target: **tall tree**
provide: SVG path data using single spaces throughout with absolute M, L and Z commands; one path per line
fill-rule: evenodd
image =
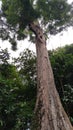
M 46 47 L 46 39 L 44 35 L 45 32 L 47 34 L 48 30 L 50 34 L 56 34 L 56 33 L 61 31 L 65 28 L 70 25 L 72 25 L 72 6 L 68 4 L 66 0 L 36 0 L 38 1 L 32 0 L 2 0 L 3 4 L 2 5 L 2 15 L 5 17 L 4 20 L 2 16 L 1 20 L 2 28 L 0 28 L 1 32 L 1 37 L 4 39 L 10 39 L 11 42 L 14 47 L 15 47 L 16 43 L 15 40 L 17 39 L 21 39 L 25 37 L 26 37 L 26 33 L 29 34 L 31 39 L 33 36 L 33 32 L 35 35 L 36 48 L 37 56 L 37 99 L 34 114 L 34 121 L 31 129 L 34 130 L 73 130 L 73 129 L 67 116 L 61 104 L 55 85 L 52 71 L 51 67 L 50 62 L 48 59 L 48 55 Z M 28 33 L 27 28 L 28 25 L 29 29 L 31 32 Z M 11 35 L 10 31 L 12 31 L 13 35 Z M 4 27 L 3 25 L 4 23 Z M 25 28 L 25 32 L 24 30 Z M 44 28 L 44 32 L 43 30 Z

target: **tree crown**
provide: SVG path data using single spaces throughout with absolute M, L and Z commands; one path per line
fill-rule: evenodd
M 34 22 L 39 21 L 41 26 L 43 27 L 45 33 L 55 34 L 62 31 L 65 27 L 72 25 L 72 21 L 73 17 L 72 14 L 72 10 L 73 6 L 69 4 L 68 4 L 67 0 L 2 0 L 2 16 L 0 21 L 3 20 L 5 21 L 2 23 L 2 28 L 0 28 L 0 30 L 1 34 L 0 34 L 3 39 L 4 40 L 9 38 L 11 41 L 12 43 L 12 39 L 10 35 L 10 31 L 14 32 L 13 33 L 13 39 L 16 39 L 21 40 L 25 38 L 28 34 L 31 36 L 32 36 L 32 33 L 30 32 L 28 33 L 27 25 L 28 27 L 30 23 Z M 12 45 L 13 43 L 14 45 L 17 44 L 13 41 Z M 4 23 L 5 25 L 4 27 L 3 25 Z M 3 18 L 4 16 L 4 20 Z M 16 33 L 16 37 L 15 35 Z

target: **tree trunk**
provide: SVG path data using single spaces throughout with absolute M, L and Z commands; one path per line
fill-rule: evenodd
M 69 120 L 66 113 L 65 112 L 63 108 L 58 94 L 55 86 L 53 74 L 51 66 L 49 59 L 48 54 L 46 47 L 46 43 L 45 38 L 43 34 L 43 32 L 39 25 L 36 25 L 32 23 L 31 25 L 30 23 L 30 28 L 36 35 L 36 43 L 37 59 L 37 98 L 34 114 L 34 118 L 32 123 L 32 127 L 31 130 L 73 130 L 73 129 Z

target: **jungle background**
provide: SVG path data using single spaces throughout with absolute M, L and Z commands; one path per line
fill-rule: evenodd
M 36 54 L 32 51 L 28 49 L 26 49 L 21 53 L 20 54 L 18 58 L 13 58 L 11 63 L 10 61 L 10 54 L 7 49 L 1 49 L 0 47 L 0 130 L 29 130 L 31 125 L 31 120 L 34 114 L 34 112 L 33 114 L 36 98 L 37 92 L 36 88 L 37 84 L 36 81 L 37 77 L 36 70 Z M 67 45 L 64 47 L 58 48 L 55 50 L 50 51 L 50 49 L 48 52 L 53 70 L 55 81 L 63 106 L 73 126 L 73 123 L 73 80 L 73 44 L 69 45 Z

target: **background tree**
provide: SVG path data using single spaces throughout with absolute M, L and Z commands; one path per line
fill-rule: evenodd
M 34 92 L 34 83 L 32 87 L 32 83 L 33 81 L 29 79 L 30 80 L 27 80 L 28 78 L 27 79 L 28 75 L 26 78 L 26 74 L 25 72 L 25 77 L 24 79 L 21 75 L 22 73 L 20 74 L 16 68 L 16 66 L 12 64 L 10 64 L 8 60 L 9 60 L 9 56 L 10 57 L 8 52 L 6 48 L 5 50 L 1 50 L 0 53 L 0 129 L 3 130 L 19 130 L 26 129 L 31 126 L 30 125 L 32 115 L 34 106 L 35 98 L 32 97 L 35 97 L 36 89 Z M 33 94 L 31 94 L 30 87 L 31 84 L 32 88 L 31 88 L 33 92 Z M 26 55 L 25 56 L 26 58 Z M 26 70 L 27 72 L 27 69 Z
M 38 83 L 38 87 L 37 100 L 35 110 L 35 115 L 37 120 L 35 120 L 35 125 L 33 129 L 40 130 L 52 129 L 56 129 L 69 130 L 73 129 L 68 119 L 66 114 L 63 109 L 60 102 L 57 92 L 55 88 L 55 84 L 54 82 L 53 75 L 50 63 L 48 59 L 48 54 L 46 49 L 45 44 L 46 43 L 45 38 L 43 34 L 43 30 L 41 29 L 39 24 L 35 23 L 36 18 L 40 18 L 42 24 L 45 31 L 44 32 L 44 33 L 48 31 L 46 28 L 50 28 L 49 29 L 51 33 L 55 33 L 60 31 L 64 28 L 68 26 L 72 20 L 72 10 L 71 5 L 68 4 L 67 1 L 63 0 L 57 1 L 59 0 L 45 1 L 39 1 L 37 0 L 35 3 L 35 7 L 34 5 L 34 1 L 29 1 L 24 0 L 20 1 L 14 0 L 16 1 L 9 1 L 3 0 L 2 11 L 3 9 L 3 15 L 5 15 L 7 19 L 7 22 L 11 25 L 10 28 L 11 29 L 13 30 L 13 38 L 12 40 L 9 35 L 9 39 L 11 40 L 12 45 L 16 46 L 16 42 L 14 40 L 18 37 L 15 34 L 19 34 L 20 31 L 24 32 L 23 28 L 24 29 L 27 24 L 29 28 L 36 36 L 36 40 L 37 58 L 37 63 Z M 8 35 L 9 31 L 5 25 L 5 29 L 3 26 L 2 30 L 3 32 L 1 36 L 2 37 L 5 39 Z M 57 12 L 59 12 L 59 15 L 57 15 Z M 26 16 L 23 14 L 27 14 Z M 39 12 L 37 11 L 38 9 L 39 11 Z M 4 32 L 6 31 L 7 33 Z M 27 5 L 28 3 L 28 7 Z M 49 91 L 50 89 L 50 93 Z
M 50 52 L 50 58 L 54 74 L 56 86 L 57 86 L 57 89 L 61 98 L 63 105 L 66 111 L 71 118 L 72 120 L 73 116 L 72 118 L 73 113 L 72 109 L 71 109 L 73 105 L 73 95 L 72 97 L 73 91 L 72 92 L 73 86 L 73 79 L 72 81 L 73 73 L 72 69 L 73 67 L 73 50 L 72 52 L 73 48 L 73 44 L 71 44 L 71 45 L 56 49 L 55 51 Z
M 16 59 L 14 59 L 14 63 L 16 64 L 17 68 L 19 71 L 20 76 L 23 83 L 26 87 L 27 91 L 26 92 L 26 100 L 30 101 L 32 99 L 33 100 L 36 96 L 36 58 L 35 54 L 28 49 L 26 49 L 21 53 L 20 53 L 19 57 Z M 24 93 L 23 94 L 24 96 Z

